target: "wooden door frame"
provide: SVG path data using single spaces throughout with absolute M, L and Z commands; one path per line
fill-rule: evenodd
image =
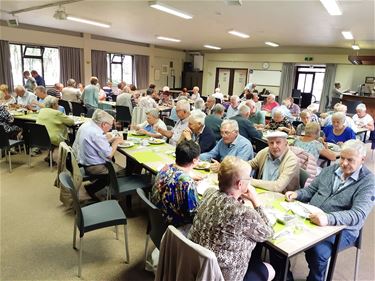
M 248 71 L 250 70 L 243 68 L 235 68 L 221 67 L 217 67 L 216 70 L 215 84 L 215 88 L 217 88 L 219 79 L 219 72 L 221 69 L 228 70 L 230 71 L 229 76 L 228 94 L 229 96 L 233 95 L 234 76 L 235 69 L 236 70 L 245 70 L 246 72 L 246 76 L 245 81 L 247 81 L 248 75 Z

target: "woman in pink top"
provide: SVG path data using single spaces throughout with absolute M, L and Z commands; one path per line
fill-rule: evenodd
M 272 94 L 271 94 L 267 96 L 267 99 L 265 104 L 263 105 L 262 110 L 269 112 L 271 112 L 274 107 L 279 106 L 278 102 L 275 101 L 275 96 Z

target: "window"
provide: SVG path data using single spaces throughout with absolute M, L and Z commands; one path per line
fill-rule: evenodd
M 112 81 L 114 84 L 118 84 L 122 81 L 126 82 L 127 84 L 132 83 L 133 83 L 133 57 L 129 55 L 119 54 L 108 54 L 107 56 L 108 68 L 107 70 L 108 74 L 108 80 Z
M 36 70 L 44 79 L 47 86 L 51 86 L 58 82 L 59 82 L 60 72 L 59 50 L 57 48 L 41 46 L 36 46 L 16 44 L 10 44 L 10 48 L 12 69 L 13 80 L 15 85 L 20 85 L 24 84 L 23 77 L 23 71 L 28 70 Z

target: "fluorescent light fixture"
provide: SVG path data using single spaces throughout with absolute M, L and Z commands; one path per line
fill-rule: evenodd
M 175 42 L 182 42 L 180 41 L 182 40 L 173 38 L 161 36 L 157 36 L 157 39 L 168 41 Z
M 82 23 L 93 25 L 106 28 L 110 28 L 111 26 L 110 24 L 96 21 L 92 20 L 86 19 L 81 18 L 69 15 L 65 18 L 68 20 L 69 20 Z
M 352 40 L 354 39 L 353 34 L 349 31 L 342 31 L 342 34 L 344 38 L 348 40 Z
M 229 34 L 243 38 L 249 38 L 250 36 L 244 33 L 238 31 L 232 30 L 231 30 L 227 32 L 229 33 Z
M 337 0 L 320 0 L 322 4 L 325 8 L 329 14 L 333 16 L 342 15 L 342 13 L 336 1 Z
M 151 1 L 150 3 L 149 1 L 149 6 L 155 9 L 180 17 L 186 19 L 192 19 L 193 17 L 193 16 L 182 11 L 178 10 L 174 8 L 158 2 L 156 1 Z
M 279 44 L 272 42 L 269 41 L 265 42 L 265 44 L 273 47 L 278 47 L 279 45 Z
M 213 49 L 218 50 L 222 49 L 221 48 L 216 46 L 210 45 L 204 45 L 205 48 Z
M 353 50 L 360 50 L 360 48 L 358 44 L 353 44 L 352 47 Z

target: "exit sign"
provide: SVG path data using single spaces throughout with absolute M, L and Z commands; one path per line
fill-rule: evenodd
M 313 61 L 313 57 L 306 57 L 305 56 L 304 61 Z

